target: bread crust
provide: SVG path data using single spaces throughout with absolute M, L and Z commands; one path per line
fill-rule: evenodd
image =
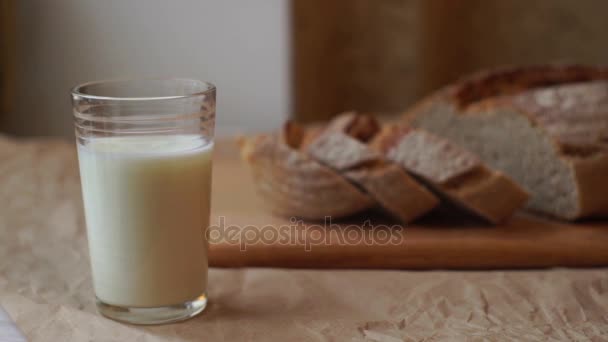
M 365 142 L 373 137 L 379 129 L 379 125 L 373 117 L 365 115 L 359 115 L 351 112 L 340 115 L 330 122 L 322 133 L 314 132 L 314 138 L 309 140 L 303 148 L 313 158 L 335 170 L 368 193 L 377 203 L 381 207 L 394 216 L 404 222 L 408 223 L 429 212 L 439 204 L 438 198 L 399 167 L 387 161 L 382 154 L 368 146 Z
M 585 158 L 571 159 L 570 161 L 575 175 L 579 193 L 579 214 L 571 219 L 594 216 L 601 217 L 608 217 L 608 155 L 604 153 Z
M 549 64 L 548 65 L 512 66 L 486 70 L 466 76 L 441 90 L 448 97 L 461 109 L 487 98 L 513 95 L 533 89 L 540 88 L 546 88 L 551 86 L 572 83 L 577 83 L 608 79 L 608 67 L 596 67 L 581 65 Z
M 446 117 L 479 116 L 498 115 L 499 112 L 507 112 L 527 119 L 531 127 L 549 138 L 557 157 L 572 170 L 578 198 L 576 211 L 572 214 L 551 213 L 566 219 L 575 219 L 591 216 L 608 216 L 608 182 L 606 178 L 608 154 L 608 68 L 577 65 L 540 65 L 542 66 L 510 67 L 480 72 L 462 79 L 441 89 L 422 100 L 404 114 L 405 121 L 416 126 L 428 112 L 442 112 Z
M 372 141 L 371 145 L 385 154 L 388 158 L 425 181 L 442 196 L 451 200 L 461 207 L 465 208 L 492 223 L 498 223 L 508 218 L 517 210 L 523 206 L 528 198 L 528 194 L 518 185 L 503 174 L 487 167 L 475 156 L 458 146 L 446 140 L 422 130 L 416 129 L 400 124 L 386 125 L 381 132 Z M 418 140 L 425 144 L 418 144 Z
M 328 216 L 335 218 L 345 217 L 367 209 L 374 205 L 374 201 L 368 196 L 331 169 L 319 163 L 287 143 L 287 139 L 279 134 L 269 134 L 244 139 L 241 144 L 241 156 L 251 168 L 255 187 L 265 204 L 277 215 L 288 217 L 297 217 L 313 220 L 321 220 Z M 287 131 L 284 135 L 290 135 Z

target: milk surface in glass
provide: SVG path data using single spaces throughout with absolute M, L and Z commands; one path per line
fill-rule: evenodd
M 198 135 L 132 136 L 94 137 L 78 147 L 81 179 L 95 293 L 102 302 L 113 305 L 135 307 L 159 307 L 193 300 L 205 294 L 207 281 L 207 255 L 208 243 L 204 233 L 209 223 L 211 180 L 211 154 L 213 146 Z

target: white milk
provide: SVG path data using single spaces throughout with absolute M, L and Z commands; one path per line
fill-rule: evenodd
M 107 304 L 135 307 L 157 307 L 183 303 L 197 298 L 206 292 L 208 262 L 207 257 L 208 243 L 204 233 L 209 223 L 209 202 L 211 187 L 211 157 L 212 145 L 193 135 L 172 136 L 111 137 L 95 138 L 83 146 L 78 146 L 80 170 L 94 285 L 97 297 Z

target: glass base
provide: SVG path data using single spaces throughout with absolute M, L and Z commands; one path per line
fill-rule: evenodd
M 176 305 L 161 307 L 153 307 L 147 308 L 118 306 L 105 303 L 97 298 L 97 307 L 99 312 L 106 317 L 118 321 L 126 323 L 142 325 L 148 325 L 172 323 L 182 321 L 193 317 L 200 313 L 205 309 L 208 300 L 205 294 L 192 301 Z

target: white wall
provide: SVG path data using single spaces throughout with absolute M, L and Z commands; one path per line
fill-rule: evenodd
M 17 0 L 17 16 L 19 41 L 18 56 L 17 110 L 9 119 L 9 130 L 16 134 L 73 136 L 68 89 L 75 84 L 91 80 L 130 77 L 187 77 L 210 81 L 218 87 L 218 134 L 265 130 L 275 127 L 283 121 L 290 109 L 288 0 L 56 0 Z

